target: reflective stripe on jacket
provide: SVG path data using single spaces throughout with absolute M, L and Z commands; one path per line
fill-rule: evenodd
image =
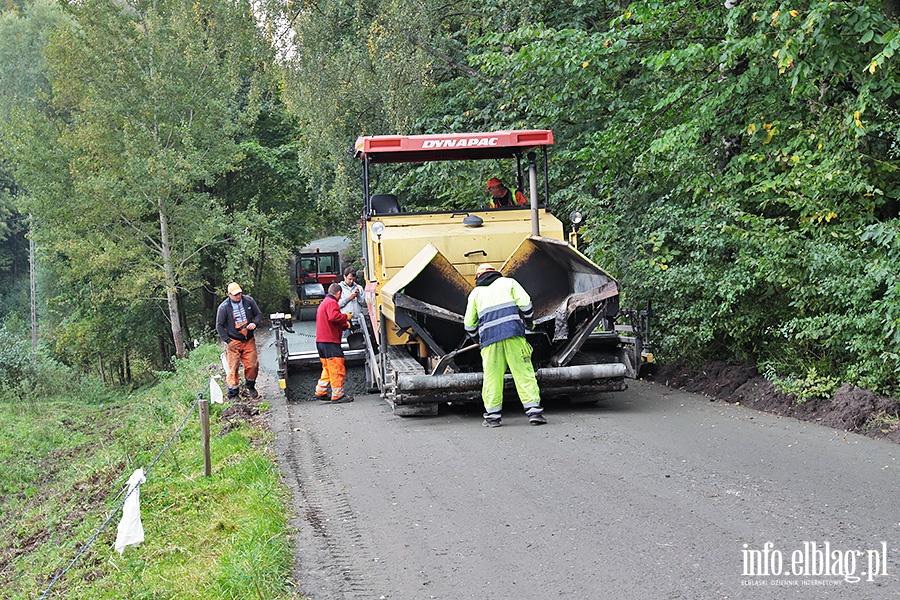
M 533 315 L 533 308 L 530 297 L 521 285 L 514 279 L 501 276 L 497 272 L 497 277 L 487 285 L 477 285 L 469 294 L 464 322 L 466 331 L 472 334 L 478 332 L 480 345 L 484 347 L 502 340 L 514 337 L 522 337 L 526 334 L 523 318 L 531 319 Z
M 503 196 L 499 198 L 490 197 L 489 208 L 498 208 L 506 206 L 522 206 L 530 204 L 522 191 L 517 189 L 513 192 L 507 188 L 507 193 Z

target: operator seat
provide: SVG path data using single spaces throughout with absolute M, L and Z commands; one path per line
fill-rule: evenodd
M 395 214 L 400 212 L 400 207 L 396 195 L 392 194 L 378 194 L 371 196 L 371 206 L 373 214 L 378 215 Z

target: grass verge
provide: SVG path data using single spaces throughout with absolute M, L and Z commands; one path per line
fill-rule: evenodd
M 219 420 L 223 405 L 213 405 L 210 410 L 212 477 L 204 477 L 198 410 L 194 410 L 184 428 L 153 466 L 139 492 L 145 540 L 139 547 L 127 547 L 121 555 L 113 549 L 120 511 L 54 587 L 49 598 L 122 599 L 297 599 L 290 577 L 293 560 L 287 534 L 290 500 L 268 448 L 269 433 L 248 422 L 223 429 Z M 3 599 L 38 598 L 78 554 L 120 502 L 125 483 L 135 468 L 148 469 L 195 403 L 199 391 L 208 396 L 209 374 L 219 370 L 219 350 L 213 345 L 202 346 L 153 387 L 129 395 L 35 401 L 22 397 L 0 399 L 0 588 Z

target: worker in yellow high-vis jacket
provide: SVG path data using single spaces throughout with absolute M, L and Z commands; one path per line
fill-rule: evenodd
M 504 375 L 508 367 L 512 375 L 519 398 L 532 425 L 541 425 L 547 423 L 540 402 L 540 392 L 531 360 L 532 349 L 525 339 L 525 329 L 533 327 L 533 308 L 530 296 L 518 282 L 511 278 L 505 277 L 488 262 L 478 266 L 476 273 L 476 286 L 469 295 L 464 321 L 467 333 L 478 340 L 481 347 L 483 376 L 482 397 L 485 409 L 483 426 L 498 427 L 501 423 Z

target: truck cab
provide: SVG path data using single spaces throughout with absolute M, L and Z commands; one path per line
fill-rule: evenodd
M 346 254 L 350 246 L 350 239 L 340 236 L 334 236 L 313 241 L 292 257 L 291 266 L 292 287 L 291 310 L 294 321 L 313 320 L 319 305 L 326 295 L 329 284 L 340 281 L 346 260 Z

